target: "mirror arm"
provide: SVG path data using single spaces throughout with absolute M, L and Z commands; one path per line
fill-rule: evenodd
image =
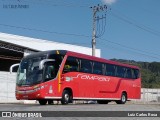
M 44 65 L 44 63 L 49 62 L 55 61 L 55 59 L 45 59 L 41 61 L 39 65 L 39 69 L 42 70 Z
M 17 64 L 13 64 L 10 68 L 10 74 L 12 74 L 13 68 L 20 65 L 18 62 Z

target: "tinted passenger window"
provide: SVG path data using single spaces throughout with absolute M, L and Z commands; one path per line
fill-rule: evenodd
M 118 77 L 122 77 L 123 79 L 125 72 L 125 68 L 121 66 L 117 66 L 116 76 Z
M 54 67 L 56 74 L 58 72 L 59 68 L 64 57 L 64 55 L 58 54 L 50 54 L 48 58 L 49 59 L 55 59 L 55 63 L 54 66 L 55 68 Z
M 126 78 L 132 78 L 132 75 L 131 68 L 126 68 L 125 77 Z
M 110 64 L 106 64 L 106 75 L 109 76 L 115 76 L 115 72 L 116 68 L 115 65 Z
M 102 66 L 103 64 L 99 62 L 94 62 L 93 71 L 94 74 L 102 74 Z
M 80 67 L 80 72 L 91 73 L 92 73 L 92 62 L 88 60 L 82 59 L 81 58 Z
M 135 69 L 134 68 L 132 73 L 133 75 L 133 79 L 135 79 L 139 78 L 139 70 Z
M 79 62 L 77 58 L 72 57 L 68 57 L 65 64 L 63 71 L 63 73 L 70 72 L 76 71 L 74 72 L 79 71 Z
M 44 75 L 44 80 L 47 81 L 55 78 L 57 74 L 55 67 L 54 63 L 53 65 L 54 62 L 47 62 L 46 64 L 45 62 Z

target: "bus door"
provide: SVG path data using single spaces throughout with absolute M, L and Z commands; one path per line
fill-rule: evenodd
M 78 77 L 79 69 L 79 63 L 78 59 L 74 57 L 68 56 L 63 69 L 62 76 L 62 84 L 63 82 L 62 86 L 63 88 L 68 87 L 69 87 L 74 91 L 73 94 L 73 95 L 77 96 L 79 91 L 79 86 L 78 88 L 79 80 L 79 75 Z

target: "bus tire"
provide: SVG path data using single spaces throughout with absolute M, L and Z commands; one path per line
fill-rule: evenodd
M 53 100 L 48 100 L 48 102 L 49 106 L 51 104 L 53 104 Z
M 42 99 L 40 100 L 38 100 L 40 105 L 46 105 L 47 101 L 48 100 Z
M 68 90 L 64 90 L 62 94 L 61 104 L 63 104 L 64 105 L 69 103 L 71 99 L 71 96 Z
M 127 95 L 124 91 L 121 96 L 121 99 L 115 102 L 118 104 L 125 104 L 127 100 Z
M 97 103 L 100 104 L 108 104 L 108 101 L 106 100 L 97 100 Z

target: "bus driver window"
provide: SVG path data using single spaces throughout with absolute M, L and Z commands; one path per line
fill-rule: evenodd
M 55 76 L 55 70 L 53 65 L 46 65 L 45 72 L 45 76 L 44 74 L 45 79 L 44 77 L 45 81 L 46 81 L 50 80 L 54 78 L 55 78 L 56 74 Z

